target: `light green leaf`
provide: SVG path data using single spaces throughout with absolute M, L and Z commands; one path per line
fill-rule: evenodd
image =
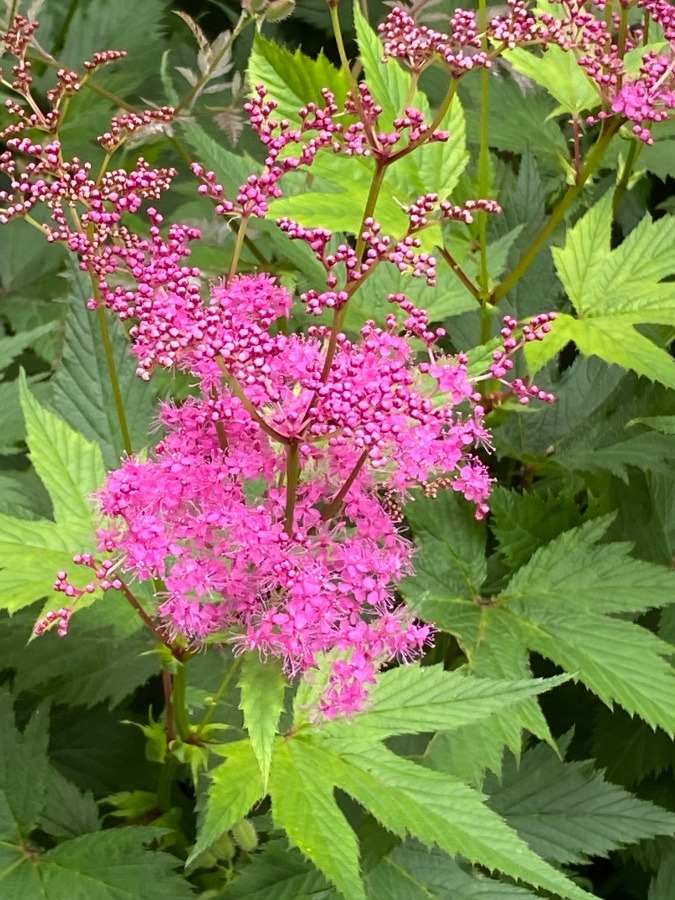
M 389 58 L 383 63 L 383 45 L 364 16 L 359 4 L 354 4 L 354 22 L 360 58 L 365 70 L 367 83 L 374 98 L 383 111 L 383 120 L 390 128 L 392 123 L 403 111 L 409 94 L 411 79 L 395 59 Z
M 503 55 L 516 71 L 530 78 L 549 92 L 559 104 L 559 109 L 555 111 L 578 114 L 585 110 L 591 110 L 600 105 L 600 97 L 591 80 L 583 68 L 579 65 L 573 52 L 565 51 L 557 45 L 551 45 L 539 56 L 535 56 L 531 51 L 520 48 L 505 51 Z
M 594 355 L 675 389 L 675 362 L 665 350 L 635 330 L 634 326 L 644 323 L 675 325 L 675 299 L 670 285 L 661 282 L 675 270 L 675 218 L 666 216 L 654 222 L 647 215 L 616 249 L 610 250 L 611 198 L 609 192 L 569 230 L 565 246 L 553 250 L 556 269 L 578 314 L 578 319 L 566 314 L 559 316 L 552 333 L 553 341 L 544 341 L 536 348 L 528 349 L 528 362 L 533 372 L 541 367 L 568 341 L 573 340 L 584 355 Z
M 27 435 L 31 462 L 50 495 L 56 521 L 60 523 L 92 521 L 92 503 L 87 497 L 102 485 L 105 474 L 100 448 L 74 431 L 62 420 L 39 404 L 29 391 L 24 376 L 20 383 L 20 397 L 26 423 Z
M 560 684 L 559 679 L 511 681 L 499 681 L 469 676 L 464 671 L 446 672 L 441 665 L 424 667 L 400 667 L 381 674 L 371 692 L 367 709 L 352 716 L 350 722 L 351 742 L 367 740 L 371 743 L 395 735 L 439 731 L 449 731 L 493 716 L 504 709 Z M 322 733 L 327 736 L 338 736 L 345 733 L 344 721 L 338 720 L 324 726 Z
M 47 754 L 49 714 L 45 707 L 37 710 L 22 733 L 18 731 L 15 725 L 12 697 L 6 690 L 0 693 L 0 840 L 19 844 L 26 839 L 37 825 L 42 811 L 48 783 L 49 769 Z
M 595 547 L 612 520 L 604 517 L 567 532 L 537 552 L 517 573 L 499 596 L 487 598 L 459 597 L 451 581 L 446 585 L 438 566 L 403 584 L 403 592 L 409 606 L 421 616 L 457 637 L 470 665 L 479 675 L 516 678 L 527 675 L 527 650 L 542 653 L 584 683 L 606 703 L 617 702 L 627 710 L 672 734 L 675 730 L 675 677 L 667 660 L 672 648 L 642 627 L 605 615 L 641 611 L 675 601 L 675 573 L 666 568 L 629 558 L 627 544 L 607 544 Z M 441 557 L 435 541 L 422 531 L 417 533 L 421 560 Z
M 259 764 L 248 741 L 239 741 L 224 745 L 217 750 L 227 759 L 209 772 L 211 783 L 205 815 L 200 827 L 197 841 L 190 856 L 187 861 L 188 865 L 210 846 L 217 839 L 248 814 L 253 805 L 263 797 L 264 793 Z
M 636 314 L 618 312 L 614 314 L 602 315 L 577 319 L 565 313 L 558 314 L 552 333 L 543 342 L 533 342 L 526 347 L 527 362 L 531 372 L 536 372 L 569 342 L 574 341 L 585 356 L 596 356 L 611 364 L 615 364 L 675 389 L 675 362 L 668 352 L 634 329 Z M 638 316 L 643 321 L 652 321 L 647 310 Z
M 356 837 L 334 799 L 334 788 L 338 782 L 331 757 L 308 741 L 299 738 L 294 740 L 277 739 L 271 774 L 272 813 L 275 826 L 285 830 L 291 842 L 333 883 L 347 900 L 365 900 L 365 894 L 359 873 L 358 844 Z
M 323 106 L 322 89 L 327 88 L 335 95 L 337 105 L 342 107 L 349 87 L 348 81 L 342 69 L 336 69 L 321 52 L 315 61 L 297 50 L 293 53 L 280 45 L 257 35 L 249 59 L 248 78 L 251 85 L 264 84 L 272 98 L 279 104 L 274 117 L 280 119 L 285 118 L 297 125 L 301 124 L 299 110 L 310 102 Z
M 105 474 L 99 448 L 74 431 L 63 421 L 38 403 L 31 394 L 22 374 L 19 388 L 26 424 L 30 457 L 36 471 L 50 495 L 56 521 L 17 519 L 0 514 L 0 605 L 12 612 L 46 595 L 51 595 L 56 572 L 60 570 L 71 571 L 73 554 L 95 550 L 95 535 L 92 503 L 88 497 L 102 482 Z M 83 586 L 89 579 L 84 573 L 78 573 Z M 89 602 L 95 598 L 94 594 L 88 597 Z
M 484 788 L 489 795 L 488 804 L 505 819 L 535 851 L 545 858 L 561 864 L 585 862 L 590 856 L 608 856 L 610 851 L 654 836 L 675 834 L 675 814 L 631 795 L 623 789 L 606 781 L 602 772 L 595 769 L 592 761 L 563 762 L 551 748 L 540 745 L 525 753 L 518 765 L 513 758 L 506 763 L 501 782 L 492 776 L 488 778 Z
M 284 696 L 287 685 L 287 680 L 282 671 L 280 660 L 272 658 L 262 660 L 256 651 L 244 654 L 239 684 L 241 692 L 240 708 L 244 714 L 244 723 L 248 733 L 252 750 L 259 764 L 262 783 L 263 793 L 266 793 L 272 757 L 272 751 L 280 715 L 284 705 Z
M 384 827 L 401 837 L 409 834 L 429 846 L 437 845 L 451 855 L 458 854 L 492 871 L 500 871 L 526 883 L 548 889 L 565 898 L 588 898 L 587 894 L 538 857 L 484 805 L 482 796 L 458 780 L 429 770 L 397 756 L 382 747 L 351 749 L 344 739 L 326 744 L 314 763 L 330 771 L 340 787 L 370 811 Z
M 602 283 L 604 268 L 611 253 L 610 249 L 612 212 L 612 191 L 608 192 L 567 231 L 566 242 L 564 248 L 553 248 L 552 252 L 558 274 L 570 299 L 577 310 L 581 311 L 588 308 L 589 303 L 584 298 L 598 299 L 598 286 Z

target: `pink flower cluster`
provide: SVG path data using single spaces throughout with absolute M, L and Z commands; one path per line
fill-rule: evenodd
M 358 709 L 379 665 L 390 656 L 409 658 L 421 652 L 431 628 L 417 624 L 396 601 L 391 587 L 411 570 L 412 548 L 381 501 L 381 494 L 403 500 L 411 488 L 444 476 L 484 513 L 491 478 L 472 450 L 489 439 L 476 393 L 462 361 L 443 360 L 434 367 L 435 384 L 422 388 L 424 366 L 416 365 L 407 334 L 400 335 L 393 315 L 386 330 L 367 322 L 357 342 L 341 335 L 328 376 L 323 376 L 328 330 L 314 327 L 307 335 L 285 334 L 272 325 L 290 309 L 291 297 L 268 276 L 239 276 L 226 285 L 213 285 L 210 303 L 199 310 L 183 305 L 181 334 L 193 337 L 174 352 L 174 361 L 200 377 L 204 395 L 177 408 L 165 405 L 161 419 L 168 432 L 147 463 L 130 458 L 110 477 L 100 496 L 102 512 L 116 523 L 101 535 L 101 551 L 124 554 L 123 571 L 137 579 L 162 578 L 167 590 L 158 611 L 172 630 L 198 642 L 214 631 L 241 647 L 283 657 L 290 674 L 314 668 L 319 654 L 335 650 L 345 657 L 334 670 L 324 704 L 327 715 Z M 452 382 L 452 402 L 436 405 L 432 396 Z M 181 300 L 172 298 L 173 313 Z
M 76 601 L 97 588 L 121 590 L 140 609 L 131 592 L 134 582 L 160 582 L 155 612 L 170 641 L 179 635 L 193 646 L 217 640 L 282 658 L 288 674 L 308 673 L 325 653 L 336 659 L 322 707 L 327 717 L 361 708 L 378 668 L 389 659 L 418 657 L 433 629 L 416 621 L 395 594 L 397 583 L 412 571 L 413 548 L 402 532 L 400 507 L 414 491 L 456 490 L 475 505 L 478 519 L 486 515 L 491 478 L 478 453 L 490 447 L 482 402 L 464 356 L 448 359 L 436 346 L 445 333 L 401 293 L 389 295 L 392 311 L 381 326 L 368 320 L 355 336 L 342 331 L 343 307 L 377 265 L 389 264 L 435 284 L 436 258 L 422 248 L 421 231 L 449 220 L 470 223 L 475 212 L 499 213 L 495 200 L 469 200 L 459 205 L 429 192 L 408 207 L 406 233 L 386 236 L 373 216 L 365 216 L 355 242 L 335 245 L 327 228 L 308 229 L 288 219 L 278 222 L 289 237 L 307 242 L 326 272 L 326 291 L 309 291 L 301 298 L 310 313 L 334 312 L 332 326 L 316 325 L 301 333 L 288 333 L 292 297 L 267 274 L 236 276 L 205 286 L 201 270 L 186 263 L 198 230 L 175 222 L 164 232 L 162 215 L 150 205 L 147 237 L 125 226 L 124 216 L 163 196 L 175 172 L 151 167 L 141 158 L 132 170 L 111 169 L 94 178 L 87 163 L 64 159 L 57 133 L 60 98 L 81 84 L 67 73 L 59 75 L 51 112 L 31 111 L 30 69 L 22 67 L 31 28 L 22 19 L 8 39 L 20 62 L 13 74 L 29 110 L 16 106 L 18 122 L 0 162 L 11 183 L 0 222 L 29 213 L 39 202 L 47 211 L 46 236 L 73 251 L 96 285 L 90 308 L 102 303 L 127 323 L 141 378 L 149 378 L 155 366 L 179 368 L 195 376 L 201 395 L 160 410 L 165 435 L 146 460 L 130 457 L 110 476 L 98 499 L 107 522 L 99 533 L 100 560 L 85 554 L 74 561 L 93 570 L 93 580 L 78 588 L 60 571 L 54 588 L 69 601 L 36 625 L 36 634 L 53 625 L 64 635 Z M 216 201 L 216 213 L 245 220 L 266 215 L 284 174 L 312 163 L 319 151 L 372 156 L 383 169 L 425 142 L 448 140 L 411 106 L 386 130 L 366 85 L 361 85 L 340 111 L 331 93 L 300 111 L 298 128 L 274 117 L 276 105 L 260 86 L 247 108 L 267 155 L 261 175 L 251 175 L 233 201 L 226 198 L 215 174 L 195 165 L 201 193 Z M 543 338 L 551 318 L 543 315 L 524 327 L 521 338 L 514 337 L 517 323 L 508 319 L 488 376 L 504 380 L 523 341 Z M 139 129 L 170 126 L 173 110 L 163 109 L 117 116 L 99 142 L 111 153 Z M 534 386 L 513 378 L 507 387 L 520 401 L 553 399 Z M 97 55 L 88 68 L 116 61 L 118 53 Z M 459 14 L 468 47 L 472 44 L 470 19 Z M 34 128 L 48 135 L 42 142 L 25 131 Z

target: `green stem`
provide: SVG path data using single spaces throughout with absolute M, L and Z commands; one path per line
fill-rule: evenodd
M 633 138 L 622 172 L 620 179 L 617 185 L 613 199 L 613 214 L 616 214 L 627 191 L 629 182 L 643 147 L 645 146 L 643 142 Z
M 503 281 L 493 291 L 489 301 L 493 304 L 497 304 L 520 280 L 530 267 L 537 256 L 551 236 L 573 202 L 580 194 L 587 180 L 597 169 L 612 139 L 622 124 L 624 120 L 615 120 L 609 127 L 605 129 L 591 151 L 580 173 L 578 181 L 569 187 L 567 191 L 532 241 L 515 267 Z
M 190 90 L 184 96 L 174 108 L 176 115 L 185 108 L 189 108 L 192 103 L 197 97 L 201 91 L 211 78 L 213 73 L 232 46 L 237 37 L 241 34 L 246 27 L 255 20 L 243 11 L 229 38 L 221 50 L 211 61 L 207 69 Z
M 480 301 L 481 293 L 480 289 L 473 283 L 459 264 L 444 246 L 437 245 L 437 251 L 446 262 L 462 283 L 476 300 Z
M 244 656 L 240 656 L 233 660 L 215 694 L 211 700 L 209 708 L 205 713 L 195 731 L 195 737 L 199 737 L 210 722 L 214 714 L 220 700 L 229 686 L 235 673 L 238 671 Z
M 363 237 L 363 233 L 366 227 L 366 220 L 374 216 L 375 208 L 385 175 L 387 163 L 377 160 L 374 174 L 371 183 L 362 219 L 357 237 L 355 253 L 360 262 L 366 245 Z
M 179 761 L 173 754 L 169 753 L 160 771 L 158 787 L 158 807 L 163 812 L 168 812 L 171 808 L 171 794 L 175 775 L 179 765 Z
M 104 307 L 99 302 L 99 292 L 98 287 L 92 276 L 92 283 L 97 302 L 96 310 L 111 387 L 117 415 L 123 447 L 126 454 L 131 455 L 133 451 L 119 380 L 114 354 Z
M 293 535 L 294 512 L 300 473 L 300 463 L 299 444 L 295 439 L 286 447 L 286 498 L 284 522 L 284 529 L 289 536 Z
M 227 281 L 230 282 L 235 275 L 237 270 L 243 246 L 249 219 L 248 217 L 243 217 L 240 222 L 236 232 L 235 244 L 228 272 Z
M 187 741 L 191 737 L 192 733 L 187 710 L 186 698 L 187 680 L 187 667 L 184 662 L 178 664 L 176 671 L 172 676 L 172 701 L 174 721 L 178 737 L 183 741 Z

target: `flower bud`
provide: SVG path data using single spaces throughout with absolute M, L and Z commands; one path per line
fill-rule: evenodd
M 229 833 L 225 832 L 211 844 L 209 851 L 219 860 L 227 862 L 231 861 L 235 855 L 236 849 L 233 841 Z
M 276 22 L 281 21 L 289 17 L 293 12 L 295 8 L 295 0 L 270 0 L 269 4 L 264 14 L 265 20 L 269 22 Z
M 244 818 L 234 825 L 231 830 L 232 836 L 239 847 L 246 852 L 252 852 L 258 847 L 258 836 L 255 828 L 249 819 Z
M 268 3 L 268 0 L 242 0 L 241 5 L 248 13 L 255 15 L 262 13 L 265 9 Z

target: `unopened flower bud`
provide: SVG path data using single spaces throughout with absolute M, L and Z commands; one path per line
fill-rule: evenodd
M 252 852 L 258 847 L 258 836 L 255 828 L 249 819 L 242 819 L 232 827 L 231 833 L 234 840 L 240 848 L 246 852 Z
M 295 8 L 295 0 L 271 0 L 268 5 L 264 15 L 266 21 L 271 22 L 276 22 L 281 21 L 289 17 L 293 12 Z
M 232 860 L 236 851 L 235 845 L 229 833 L 225 832 L 211 844 L 209 851 L 214 854 L 217 859 L 225 862 Z
M 268 0 L 241 0 L 241 8 L 251 16 L 259 16 L 267 6 Z

